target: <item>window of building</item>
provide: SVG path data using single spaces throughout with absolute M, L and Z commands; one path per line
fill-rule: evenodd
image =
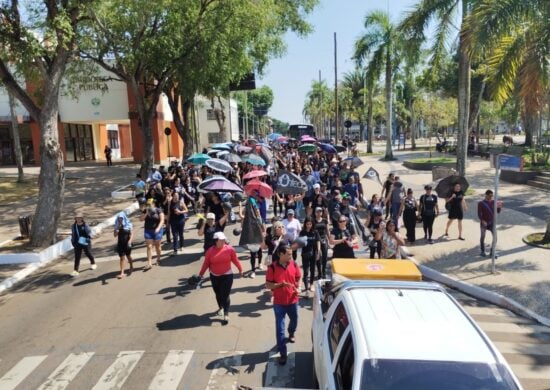
M 109 145 L 111 148 L 112 149 L 120 149 L 119 143 L 118 132 L 117 130 L 107 130 L 108 140 Z
M 208 109 L 206 110 L 207 116 L 207 120 L 216 120 L 216 118 L 215 111 L 212 109 Z

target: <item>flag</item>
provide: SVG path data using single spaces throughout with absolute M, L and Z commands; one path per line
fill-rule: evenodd
M 364 178 L 377 181 L 382 185 L 379 174 L 373 167 L 370 167 L 367 171 L 363 177 Z

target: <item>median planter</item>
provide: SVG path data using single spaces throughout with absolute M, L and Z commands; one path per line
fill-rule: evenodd
M 404 161 L 403 165 L 409 169 L 425 171 L 431 171 L 435 167 L 440 167 L 453 168 L 456 166 L 456 162 L 452 161 L 446 162 L 440 160 L 442 159 L 438 159 L 433 161 L 413 161 L 415 160 Z
M 535 171 L 524 171 L 524 172 L 505 170 L 501 170 L 500 175 L 500 180 L 511 183 L 516 184 L 527 184 L 528 180 L 533 180 L 539 173 Z

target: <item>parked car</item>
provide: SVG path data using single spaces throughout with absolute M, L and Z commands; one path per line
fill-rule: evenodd
M 331 280 L 316 281 L 313 308 L 314 316 L 312 330 L 314 369 L 314 382 L 323 390 L 343 389 L 434 390 L 486 390 L 521 389 L 520 384 L 501 355 L 489 339 L 453 297 L 437 284 L 420 281 L 421 275 L 415 265 L 407 260 L 391 260 L 335 259 L 332 264 L 334 276 Z M 342 274 L 356 279 L 345 278 Z

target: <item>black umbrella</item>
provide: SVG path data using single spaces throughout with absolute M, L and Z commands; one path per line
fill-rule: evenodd
M 347 150 L 345 146 L 339 145 L 335 145 L 334 147 L 338 153 L 343 152 L 345 152 Z
M 263 145 L 262 144 L 259 155 L 266 163 L 268 165 L 273 158 L 273 154 L 269 148 L 268 148 Z
M 461 190 L 465 193 L 469 187 L 469 183 L 464 177 L 456 175 L 451 175 L 440 180 L 435 189 L 436 192 L 439 197 L 446 198 L 450 197 L 453 191 L 454 186 L 457 184 L 461 184 Z
M 279 171 L 277 182 L 277 192 L 284 194 L 301 194 L 305 192 L 307 188 L 306 184 L 300 177 L 293 173 L 286 171 Z

